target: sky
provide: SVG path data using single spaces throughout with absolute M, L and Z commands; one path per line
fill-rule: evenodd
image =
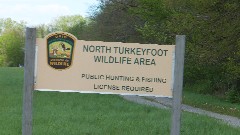
M 89 10 L 90 12 L 91 7 L 98 4 L 98 0 L 0 0 L 0 18 L 11 18 L 12 20 L 19 21 L 17 22 L 23 21 L 27 22 L 28 27 L 29 26 L 35 26 L 41 24 L 46 24 L 50 23 L 55 19 L 60 16 L 69 15 L 81 15 L 85 17 L 88 16 Z

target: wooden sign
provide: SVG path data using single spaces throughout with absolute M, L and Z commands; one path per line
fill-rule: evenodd
M 140 44 L 136 43 L 107 42 L 95 41 L 86 41 L 78 40 L 71 34 L 63 32 L 57 32 L 50 34 L 43 39 L 37 39 L 37 46 L 38 50 L 37 59 L 37 72 L 35 88 L 36 90 L 45 91 L 56 91 L 73 92 L 92 93 L 113 94 L 138 95 L 153 96 L 172 97 L 173 64 L 175 45 Z

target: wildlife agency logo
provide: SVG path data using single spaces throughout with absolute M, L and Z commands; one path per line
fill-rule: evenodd
M 66 69 L 70 67 L 72 64 L 74 48 L 76 42 L 76 38 L 70 34 L 62 32 L 51 33 L 46 39 L 47 43 L 47 51 L 48 65 L 55 69 L 60 70 Z

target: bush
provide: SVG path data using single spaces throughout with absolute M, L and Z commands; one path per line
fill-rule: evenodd
M 211 81 L 209 80 L 199 80 L 201 81 L 197 81 L 193 84 L 185 84 L 185 85 L 184 87 L 188 90 L 193 91 L 197 93 L 206 94 L 212 94 L 213 92 L 213 90 L 211 88 Z
M 229 101 L 232 103 L 240 103 L 240 91 L 236 89 L 233 89 L 229 90 L 226 94 L 228 102 Z

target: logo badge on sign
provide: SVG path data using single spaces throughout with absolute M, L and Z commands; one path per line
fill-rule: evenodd
M 61 32 L 57 33 L 54 33 L 50 35 L 46 38 L 47 42 L 47 51 L 48 65 L 55 69 L 60 70 L 62 70 L 70 68 L 72 64 L 74 49 L 76 38 L 70 34 Z

